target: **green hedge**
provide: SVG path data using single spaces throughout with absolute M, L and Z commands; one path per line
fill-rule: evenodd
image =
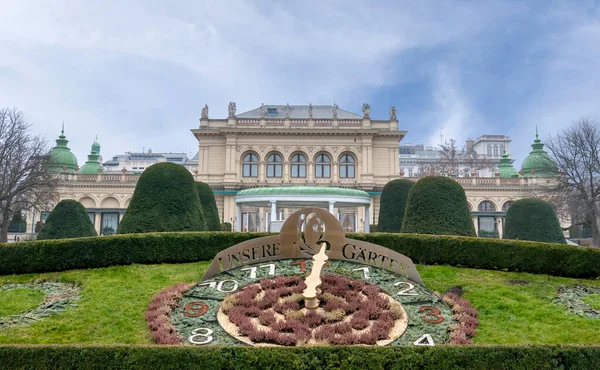
M 131 264 L 178 263 L 210 260 L 220 251 L 245 240 L 268 235 L 263 233 L 207 232 L 173 232 L 169 233 L 152 233 L 55 240 L 32 241 L 0 244 L 0 275 L 69 270 Z M 474 268 L 506 270 L 584 278 L 600 278 L 600 249 L 536 242 L 448 236 L 408 234 L 373 233 L 369 234 L 347 234 L 348 237 L 378 244 L 410 257 L 416 263 L 433 265 L 439 264 Z
M 507 212 L 504 226 L 505 230 L 503 237 L 505 239 L 515 239 L 566 244 L 565 238 L 562 231 L 559 221 L 551 205 L 543 200 L 535 198 L 525 198 L 513 202 Z
M 477 236 L 463 187 L 455 181 L 447 177 L 439 176 L 426 176 L 418 181 L 410 188 L 401 230 L 402 233 L 411 233 L 443 235 Z
M 383 232 L 391 232 L 400 233 L 405 213 L 408 196 L 411 189 L 415 182 L 407 179 L 397 179 L 388 182 L 383 188 L 380 199 L 380 208 L 378 220 L 378 231 Z
M 80 203 L 74 200 L 68 199 L 60 201 L 49 215 L 40 231 L 38 235 L 38 240 L 51 239 L 59 239 L 97 236 L 94 226 L 86 212 L 85 207 Z
M 49 345 L 26 346 L 22 345 L 0 345 L 0 362 L 4 368 L 17 369 L 198 369 L 206 370 L 213 369 L 324 369 L 483 369 L 600 369 L 600 346 L 450 346 L 428 347 L 326 347 L 276 348 L 226 347 L 201 348 L 186 346 L 109 346 L 69 345 L 65 346 Z

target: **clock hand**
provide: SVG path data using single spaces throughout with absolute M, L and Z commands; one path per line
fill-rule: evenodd
M 305 308 L 313 310 L 319 308 L 319 301 L 316 297 L 317 293 L 317 288 L 321 285 L 322 281 L 320 276 L 325 263 L 328 259 L 328 257 L 325 252 L 326 252 L 326 243 L 322 243 L 319 253 L 313 256 L 313 266 L 311 271 L 309 275 L 305 280 L 306 288 L 303 292 L 305 303 Z

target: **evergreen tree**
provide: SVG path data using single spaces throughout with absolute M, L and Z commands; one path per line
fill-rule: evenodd
M 384 186 L 380 200 L 380 208 L 378 222 L 377 231 L 382 232 L 392 232 L 397 233 L 401 231 L 405 210 L 409 192 L 414 183 L 413 181 L 405 179 L 397 179 L 389 182 Z
M 512 203 L 506 214 L 505 229 L 503 239 L 514 239 L 558 243 L 566 243 L 559 221 L 551 205 L 541 199 L 533 198 L 525 198 Z
M 37 237 L 38 240 L 71 238 L 97 236 L 96 231 L 92 222 L 87 214 L 86 210 L 82 204 L 74 200 L 61 200 L 48 216 Z
M 168 162 L 161 162 L 152 165 L 143 172 L 138 181 L 131 201 L 118 227 L 117 233 L 122 234 L 133 233 L 179 231 L 206 231 L 204 216 L 193 177 L 187 169 L 180 165 Z
M 475 231 L 464 190 L 460 184 L 450 178 L 439 176 L 428 176 L 419 180 L 411 189 L 409 193 L 402 229 L 402 233 L 412 233 L 446 235 L 477 236 Z
M 209 185 L 203 182 L 196 182 L 197 189 L 199 198 L 204 214 L 207 230 L 212 231 L 220 231 L 221 229 L 220 221 L 217 207 L 215 198 L 212 190 Z

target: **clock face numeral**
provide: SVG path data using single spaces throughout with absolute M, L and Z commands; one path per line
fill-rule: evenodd
M 421 315 L 422 320 L 428 323 L 436 324 L 440 323 L 444 321 L 444 319 L 441 315 L 441 313 L 438 309 L 431 306 L 423 306 L 419 308 L 419 312 L 423 312 L 426 314 L 422 316 Z
M 238 281 L 232 280 L 224 280 L 217 283 L 218 282 L 209 282 L 200 284 L 197 286 L 207 286 L 210 288 L 216 289 L 217 291 L 227 293 L 232 292 L 238 289 L 239 285 Z M 228 282 L 232 283 L 231 289 L 227 290 L 224 288 L 225 284 L 226 283 L 230 283 Z
M 393 285 L 396 286 L 404 285 L 408 287 L 402 290 L 397 293 L 398 295 L 409 296 L 416 296 L 419 294 L 416 292 L 410 292 L 416 287 L 412 284 L 407 282 L 398 282 Z
M 425 334 L 419 338 L 413 343 L 414 345 L 423 346 L 435 346 L 433 339 L 430 334 Z
M 192 330 L 192 334 L 188 339 L 189 342 L 193 344 L 201 345 L 209 343 L 213 340 L 213 330 L 206 328 L 199 328 Z M 194 339 L 196 338 L 201 338 L 200 340 Z M 205 331 L 202 333 L 198 332 L 200 331 Z
M 196 317 L 204 315 L 208 310 L 208 306 L 206 303 L 198 301 L 199 302 L 191 302 L 187 304 L 184 308 L 184 315 L 188 317 Z
M 363 271 L 363 274 L 365 279 L 369 279 L 370 277 L 370 271 L 368 267 L 365 267 L 361 268 L 353 269 L 353 271 Z
M 268 275 L 270 276 L 274 276 L 275 274 L 275 263 L 270 263 L 272 264 L 262 265 L 263 266 L 244 268 L 240 270 L 243 271 L 250 271 L 250 278 L 256 278 L 257 276 L 257 272 L 258 268 L 268 268 L 269 270 Z

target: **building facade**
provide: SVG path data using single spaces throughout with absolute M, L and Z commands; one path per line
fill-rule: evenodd
M 340 109 L 337 105 L 265 105 L 237 115 L 234 103 L 230 103 L 228 118 L 210 118 L 207 106 L 203 107 L 199 125 L 191 130 L 198 141 L 198 156 L 184 162 L 196 180 L 208 183 L 214 191 L 221 221 L 231 223 L 235 229 L 243 231 L 265 231 L 273 221 L 285 219 L 289 213 L 329 196 L 338 200 L 318 204 L 338 217 L 347 231 L 369 232 L 369 224 L 377 224 L 380 194 L 386 182 L 401 177 L 401 156 L 399 144 L 407 132 L 400 129 L 394 107 L 390 108 L 388 120 L 371 119 L 369 105 L 363 105 L 361 115 Z M 119 158 L 98 165 L 97 173 L 55 169 L 62 181 L 55 200 L 75 199 L 84 205 L 99 234 L 106 235 L 114 232 L 132 197 L 140 172 L 133 163 L 138 160 L 131 152 L 130 171 Z M 540 192 L 551 183 L 552 178 L 539 176 L 531 167 L 527 175 L 512 168 L 511 160 L 506 155 L 499 159 L 498 168 L 491 177 L 474 176 L 466 177 L 453 177 L 465 190 L 475 226 L 481 235 L 502 234 L 504 216 L 511 202 Z M 63 133 L 57 142 L 56 148 L 72 165 L 73 159 L 67 155 L 66 138 Z M 34 221 L 42 219 L 55 205 L 50 204 L 33 216 Z M 100 145 L 95 141 L 87 163 L 99 157 Z M 540 143 L 535 142 L 531 156 L 540 156 Z M 507 151 L 510 140 L 502 135 L 504 144 Z M 257 193 L 249 190 L 258 188 L 272 189 Z M 524 162 L 535 166 L 535 161 L 528 157 Z M 357 198 L 350 194 L 352 190 L 362 194 Z M 323 195 L 322 188 L 333 189 Z M 481 140 L 486 149 L 489 142 Z M 121 167 L 120 171 L 105 169 Z

